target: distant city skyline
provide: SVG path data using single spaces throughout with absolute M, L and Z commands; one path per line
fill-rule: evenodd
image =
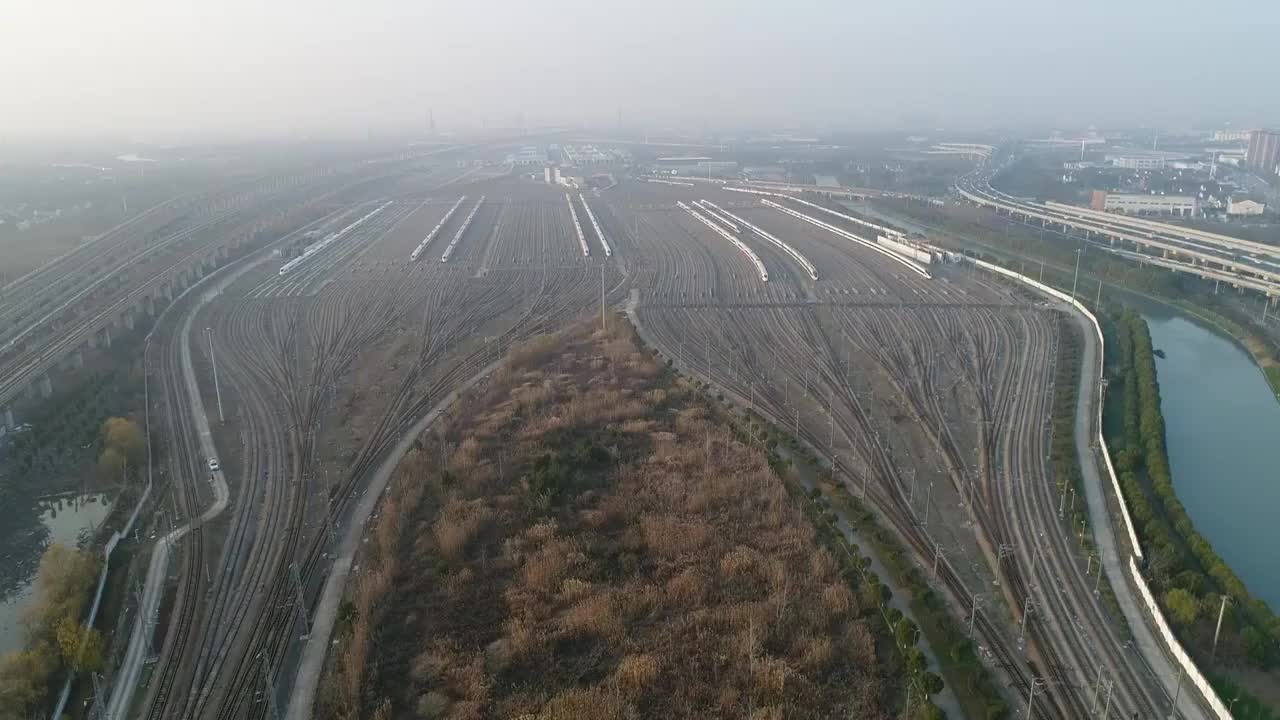
M 805 131 L 1023 127 L 1150 126 L 1165 128 L 1280 125 L 1280 94 L 1274 82 L 1280 56 L 1273 29 L 1280 26 L 1280 3 L 1231 0 L 1208 7 L 1175 0 L 1040 2 L 913 0 L 867 6 L 814 0 L 798 3 L 739 2 L 597 4 L 571 0 L 437 4 L 390 0 L 319 7 L 297 0 L 260 3 L 237 0 L 201 5 L 142 0 L 91 3 L 26 3 L 8 9 L 0 29 L 0 65 L 10 70 L 0 102 L 0 136 L 7 138 L 127 137 L 156 141 L 207 138 L 359 137 L 368 134 L 425 132 L 432 122 L 441 130 L 483 126 L 616 124 L 731 131 L 785 126 Z

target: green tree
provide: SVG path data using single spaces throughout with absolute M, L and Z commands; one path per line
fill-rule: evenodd
M 110 482 L 121 479 L 125 471 L 125 457 L 116 448 L 108 447 L 103 450 L 99 458 L 97 466 L 97 473 L 100 480 Z
M 1184 627 L 1192 625 L 1199 615 L 1200 607 L 1198 599 L 1184 588 L 1173 588 L 1164 594 L 1165 604 L 1176 623 Z
M 145 459 L 145 439 L 137 423 L 126 418 L 112 417 L 104 422 L 101 431 L 101 441 L 104 455 L 109 451 L 113 450 L 132 467 L 138 467 Z
M 16 720 L 30 717 L 30 713 L 43 702 L 47 691 L 49 677 L 56 668 L 56 655 L 48 644 L 36 643 L 26 649 L 8 653 L 0 662 L 0 720 Z
M 80 623 L 71 618 L 61 618 L 56 628 L 56 634 L 59 650 L 64 663 L 76 672 L 92 672 L 101 669 L 104 661 L 104 649 L 101 634 L 95 629 Z

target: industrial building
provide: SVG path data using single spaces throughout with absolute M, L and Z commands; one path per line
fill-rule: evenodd
M 1265 211 L 1266 207 L 1264 203 L 1250 198 L 1229 198 L 1227 204 L 1227 214 L 1231 216 L 1253 216 L 1262 215 Z
M 1164 195 L 1113 193 L 1102 191 L 1093 191 L 1091 207 L 1096 210 L 1134 214 L 1165 214 L 1188 216 L 1198 214 L 1199 202 L 1195 196 L 1183 195 Z
M 536 146 L 524 146 L 517 154 L 507 156 L 507 162 L 514 165 L 519 166 L 546 165 L 548 159 L 546 153 L 542 151 Z
M 1167 168 L 1169 164 L 1178 161 L 1185 161 L 1189 159 L 1186 154 L 1151 152 L 1128 152 L 1121 154 L 1109 154 L 1105 156 L 1106 162 L 1116 168 L 1136 170 L 1162 170 Z
M 1280 131 L 1270 130 L 1255 130 L 1250 133 L 1248 150 L 1246 156 L 1246 168 L 1264 175 L 1275 175 L 1280 164 Z
M 1223 129 L 1215 131 L 1212 137 L 1214 142 L 1247 142 L 1250 138 L 1251 130 L 1239 130 Z

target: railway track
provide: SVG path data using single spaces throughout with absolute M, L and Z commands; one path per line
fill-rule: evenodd
M 1058 329 L 1053 311 L 989 278 L 946 269 L 927 282 L 851 247 L 848 241 L 736 199 L 713 199 L 790 244 L 822 270 L 819 282 L 776 246 L 747 238 L 770 273 L 765 284 L 730 245 L 683 213 L 661 209 L 682 190 L 644 188 L 639 196 L 592 206 L 616 256 L 603 266 L 615 301 L 632 288 L 640 295 L 638 313 L 665 353 L 837 458 L 850 489 L 865 493 L 918 559 L 932 558 L 942 537 L 956 550 L 938 563 L 937 588 L 957 607 L 966 608 L 990 581 L 981 566 L 994 567 L 1016 629 L 1023 599 L 1032 595 L 1040 611 L 1026 622 L 1026 646 L 1018 643 L 1000 606 L 966 612 L 989 658 L 1009 680 L 1014 697 L 1036 689 L 1038 718 L 1079 718 L 1091 711 L 1081 669 L 1090 662 L 1115 669 L 1117 710 L 1147 712 L 1157 695 L 1129 660 L 1073 556 L 1069 531 L 1054 520 L 1053 489 L 1044 460 Z M 218 543 L 220 554 L 205 603 L 180 602 L 203 594 L 192 570 L 209 557 L 208 536 L 193 535 L 184 551 L 184 581 L 149 702 L 149 717 L 267 718 L 325 580 L 332 542 L 374 469 L 416 419 L 509 346 L 591 310 L 599 300 L 601 257 L 582 258 L 562 194 L 517 190 L 487 179 L 466 190 L 490 198 L 447 262 L 404 262 L 431 216 L 423 196 L 397 195 L 403 211 L 335 250 L 300 281 L 306 292 L 260 292 L 283 285 L 266 276 L 248 279 L 207 312 L 234 418 L 223 434 L 239 438 L 235 511 Z M 368 352 L 375 349 L 395 357 L 363 402 L 373 410 L 367 432 L 333 483 L 316 478 L 325 456 L 323 424 Z M 973 523 L 973 534 L 920 519 L 942 505 L 930 492 L 922 511 L 914 484 L 929 471 Z M 1046 617 L 1086 618 L 1088 633 Z M 1053 542 L 1047 554 L 1031 553 L 1042 532 Z M 1019 548 L 1006 563 L 1000 547 L 1011 543 Z M 183 494 L 182 507 L 196 506 L 198 495 Z M 190 692 L 174 692 L 189 677 Z

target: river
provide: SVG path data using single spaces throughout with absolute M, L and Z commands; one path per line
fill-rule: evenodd
M 104 493 L 89 493 L 39 503 L 40 521 L 23 539 L 32 542 L 15 542 L 0 553 L 0 621 L 0 655 L 22 647 L 22 618 L 35 596 L 34 581 L 41 553 L 49 544 L 58 543 L 71 547 L 76 547 L 83 532 L 102 524 L 112 507 Z
M 1167 356 L 1156 360 L 1171 471 L 1176 492 L 1198 530 L 1245 583 L 1250 592 L 1280 612 L 1280 566 L 1272 550 L 1280 545 L 1280 526 L 1276 514 L 1280 507 L 1280 408 L 1260 370 L 1247 353 L 1223 333 L 1192 321 L 1164 306 L 1143 302 L 1134 304 L 1148 322 L 1154 346 Z

